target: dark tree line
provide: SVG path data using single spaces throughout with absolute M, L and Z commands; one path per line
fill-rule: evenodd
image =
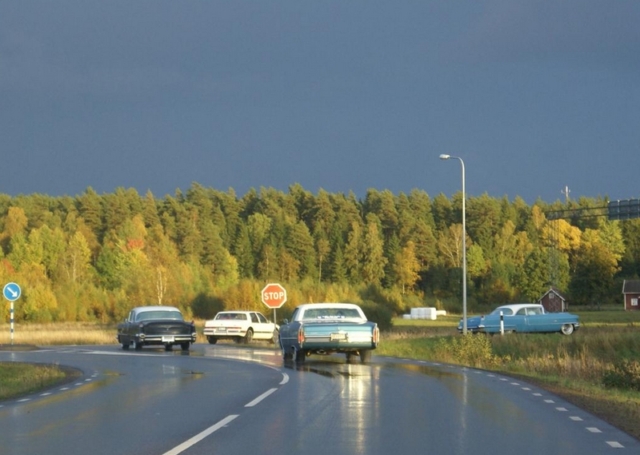
M 362 200 L 351 194 L 332 194 L 320 189 L 316 195 L 295 184 L 286 193 L 270 188 L 253 189 L 240 197 L 232 190 L 224 192 L 194 184 L 186 191 L 159 199 L 149 192 L 142 197 L 136 190 L 119 188 L 113 193 L 98 195 L 91 187 L 76 197 L 54 197 L 38 194 L 16 196 L 0 195 L 0 280 L 19 282 L 24 292 L 16 311 L 18 317 L 28 321 L 79 320 L 118 321 L 133 306 L 147 304 L 175 304 L 193 316 L 208 317 L 220 308 L 261 308 L 259 292 L 266 282 L 278 281 L 288 288 L 289 300 L 284 311 L 303 301 L 350 300 L 370 304 L 371 310 L 399 314 L 414 306 L 448 305 L 454 312 L 460 301 L 462 253 L 461 195 L 429 197 L 424 191 L 414 190 L 408 194 L 370 189 Z M 483 195 L 466 199 L 469 303 L 471 307 L 520 300 L 537 300 L 552 284 L 565 293 L 573 305 L 620 302 L 621 279 L 640 275 L 640 221 L 613 222 L 600 218 L 549 221 L 544 214 L 549 210 L 605 206 L 606 200 L 586 198 L 571 202 L 547 204 L 539 200 L 530 207 L 521 199 L 498 199 Z

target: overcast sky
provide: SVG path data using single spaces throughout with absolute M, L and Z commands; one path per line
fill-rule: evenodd
M 413 188 L 449 196 L 461 189 L 461 163 L 437 159 L 442 152 L 463 158 L 466 169 L 466 186 L 469 196 L 522 197 L 526 202 L 565 200 L 561 191 L 568 186 L 570 197 L 639 198 L 640 194 L 640 0 L 426 0 L 405 1 L 345 0 L 71 1 L 1 0 L 0 9 L 0 192 L 11 195 L 41 193 L 54 196 L 82 194 L 89 186 L 102 195 L 123 186 L 160 197 L 190 188 L 192 182 L 224 191 L 232 187 L 240 197 L 251 188 L 271 187 L 284 191 L 297 182 L 310 192 L 353 193 L 363 198 L 369 188 L 409 193 Z

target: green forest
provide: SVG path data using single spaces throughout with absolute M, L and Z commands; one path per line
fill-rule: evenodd
M 269 188 L 252 189 L 239 197 L 232 188 L 224 192 L 193 183 L 186 193 L 180 190 L 159 200 L 151 192 L 141 195 L 134 189 L 117 188 L 113 193 L 98 194 L 90 187 L 78 196 L 53 197 L 40 194 L 12 196 L 0 194 L 0 283 L 17 282 L 23 291 L 15 306 L 16 322 L 90 321 L 111 322 L 122 320 L 133 306 L 156 304 L 179 306 L 188 317 L 209 318 L 222 309 L 267 309 L 260 301 L 260 291 L 268 282 L 279 282 L 287 289 L 288 299 L 281 311 L 284 318 L 300 302 L 347 301 L 363 304 L 369 314 L 400 315 L 417 306 L 433 306 L 453 312 L 461 313 L 462 245 L 462 194 L 430 196 L 417 188 L 408 194 L 370 189 L 362 200 L 351 194 L 306 191 L 300 184 L 290 185 L 287 192 Z M 528 204 L 520 198 L 494 198 L 485 194 L 466 198 L 467 279 L 469 311 L 506 302 L 537 301 L 552 285 L 561 291 L 572 307 L 622 303 L 622 279 L 638 278 L 640 271 L 640 220 L 612 221 L 603 216 L 548 220 L 549 211 L 603 207 L 608 200 L 601 198 Z

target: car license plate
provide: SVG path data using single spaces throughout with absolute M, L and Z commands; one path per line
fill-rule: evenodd
M 174 342 L 175 339 L 174 336 L 162 336 L 162 342 L 165 343 L 169 343 Z
M 347 339 L 347 334 L 345 333 L 331 333 L 330 338 L 331 341 L 343 341 Z
M 220 332 L 226 332 L 226 328 L 218 328 L 217 331 Z

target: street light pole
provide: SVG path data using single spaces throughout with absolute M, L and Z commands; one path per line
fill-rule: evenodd
M 460 161 L 462 173 L 462 262 L 463 274 L 462 281 L 463 303 L 463 334 L 467 335 L 467 280 L 466 275 L 467 275 L 466 244 L 466 204 L 465 181 L 465 170 L 464 161 L 459 157 L 446 154 L 442 154 L 438 157 L 443 160 L 456 159 Z

